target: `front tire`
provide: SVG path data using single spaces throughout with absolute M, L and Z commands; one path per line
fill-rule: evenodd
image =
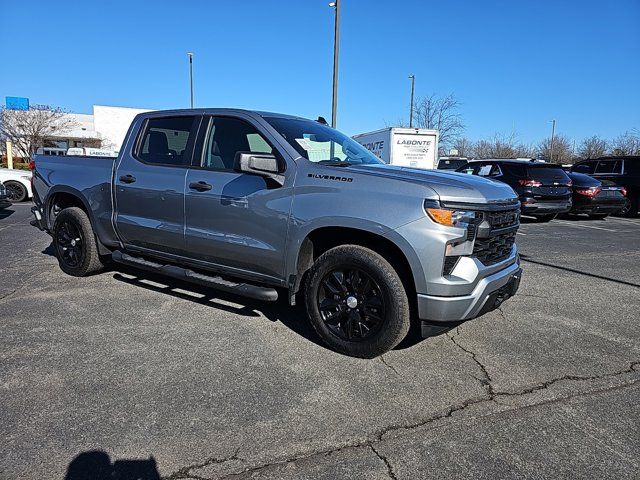
M 543 215 L 534 215 L 538 222 L 545 223 L 550 221 L 556 218 L 557 214 L 545 214 Z
M 101 270 L 104 266 L 99 254 L 96 239 L 89 218 L 83 210 L 77 207 L 70 207 L 62 210 L 56 217 L 52 233 L 55 252 L 61 269 L 67 274 L 80 277 L 90 275 Z
M 354 245 L 342 245 L 329 250 L 319 257 L 308 272 L 304 290 L 305 302 L 310 322 L 323 341 L 336 351 L 351 356 L 365 358 L 374 358 L 392 349 L 406 337 L 410 326 L 409 302 L 402 282 L 394 268 L 381 256 L 375 252 L 366 248 Z
M 18 203 L 22 202 L 26 200 L 28 196 L 28 192 L 26 187 L 22 183 L 15 181 L 7 181 L 3 183 L 6 188 L 9 200 L 13 203 Z

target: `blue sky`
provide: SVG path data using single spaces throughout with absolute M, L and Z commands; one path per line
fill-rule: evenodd
M 372 130 L 408 117 L 409 73 L 416 74 L 416 95 L 453 93 L 459 100 L 468 138 L 474 139 L 515 130 L 521 142 L 534 142 L 549 134 L 551 118 L 557 118 L 559 133 L 578 139 L 594 134 L 609 138 L 640 125 L 640 0 L 509 1 L 445 0 L 435 1 L 343 0 L 338 128 L 350 134 Z M 0 75 L 0 96 L 27 96 L 34 103 L 48 104 L 77 112 L 90 112 L 93 104 L 161 109 L 189 107 L 187 51 L 194 51 L 195 106 L 231 106 L 284 112 L 315 118 L 318 114 L 330 119 L 333 30 L 333 12 L 326 0 L 93 1 L 75 2 L 60 1 L 0 0 L 2 64 Z

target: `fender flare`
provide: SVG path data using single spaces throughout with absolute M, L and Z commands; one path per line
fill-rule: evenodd
M 50 223 L 49 213 L 51 209 L 51 202 L 56 193 L 65 193 L 73 196 L 81 202 L 90 221 L 96 241 L 99 253 L 103 255 L 111 254 L 111 250 L 104 245 L 99 238 L 96 231 L 96 224 L 93 211 L 81 191 L 66 185 L 55 185 L 48 191 L 43 203 L 43 216 L 48 230 L 50 231 L 54 227 Z
M 313 232 L 324 227 L 345 228 L 359 230 L 382 237 L 394 244 L 405 257 L 411 269 L 414 284 L 417 290 L 425 284 L 425 275 L 416 252 L 404 238 L 394 230 L 379 223 L 354 217 L 328 217 L 317 218 L 299 227 L 288 241 L 285 270 L 285 278 L 290 278 L 297 275 L 298 259 L 304 240 Z

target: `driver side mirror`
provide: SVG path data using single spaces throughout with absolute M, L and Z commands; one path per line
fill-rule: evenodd
M 263 153 L 255 153 L 237 152 L 234 161 L 234 170 L 240 172 L 259 175 L 265 177 L 275 180 L 278 184 L 283 185 L 284 181 L 284 177 L 281 173 L 279 163 L 275 155 Z

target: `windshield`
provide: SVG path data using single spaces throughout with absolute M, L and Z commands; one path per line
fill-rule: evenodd
M 385 163 L 357 142 L 336 130 L 314 121 L 276 117 L 267 117 L 264 119 L 273 126 L 301 156 L 312 162 L 338 166 L 370 164 L 380 164 Z

